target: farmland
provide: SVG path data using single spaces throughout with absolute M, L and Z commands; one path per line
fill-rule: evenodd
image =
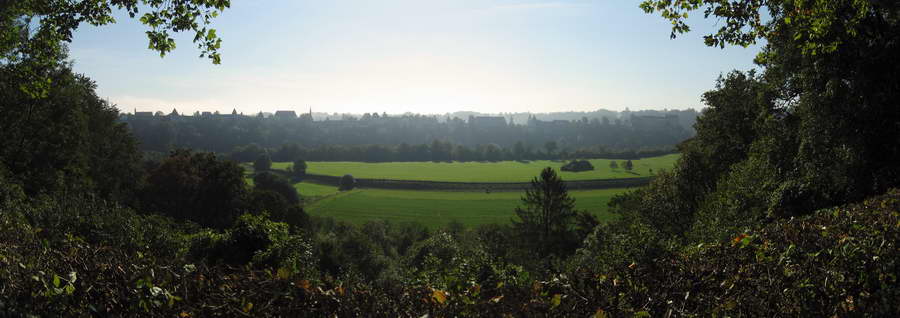
M 312 215 L 328 217 L 357 224 L 375 220 L 388 220 L 394 222 L 416 221 L 434 229 L 455 221 L 469 227 L 492 223 L 507 224 L 514 218 L 514 208 L 520 205 L 521 191 L 501 192 L 470 191 L 398 190 L 363 188 L 344 192 L 338 191 L 336 187 L 308 182 L 294 183 L 294 186 L 304 199 L 306 211 Z M 358 178 L 400 180 L 486 183 L 509 182 L 528 182 L 547 166 L 556 168 L 563 180 L 619 179 L 651 176 L 673 166 L 679 155 L 673 154 L 664 156 L 633 160 L 634 168 L 630 172 L 623 169 L 624 160 L 615 160 L 620 166 L 615 169 L 610 168 L 610 159 L 590 159 L 596 170 L 576 173 L 559 171 L 565 161 L 533 161 L 527 162 L 513 161 L 491 162 L 400 162 L 378 163 L 354 162 L 309 162 L 307 172 L 311 174 L 335 176 L 351 174 Z M 571 190 L 570 195 L 576 199 L 576 208 L 594 214 L 602 220 L 608 220 L 616 216 L 608 212 L 607 203 L 611 197 L 629 189 Z M 276 170 L 287 170 L 291 163 L 285 162 L 274 162 L 272 168 Z M 252 172 L 252 165 L 245 162 L 244 167 Z
M 407 191 L 403 190 L 359 189 L 343 192 L 337 192 L 337 188 L 305 183 L 300 183 L 295 186 L 303 196 L 326 195 L 306 206 L 306 211 L 312 215 L 333 217 L 340 220 L 358 224 L 373 220 L 388 220 L 394 222 L 416 221 L 432 228 L 438 228 L 452 221 L 457 221 L 468 227 L 491 223 L 508 224 L 514 215 L 514 208 L 520 204 L 521 192 L 497 192 L 493 193 L 475 192 Z M 607 212 L 607 203 L 613 195 L 627 191 L 624 189 L 609 189 L 603 190 L 573 191 L 569 193 L 576 199 L 576 208 L 595 214 L 602 220 L 607 220 L 613 216 Z
M 673 154 L 663 156 L 633 160 L 634 167 L 633 171 L 627 171 L 620 166 L 625 160 L 616 160 L 620 167 L 615 169 L 610 169 L 610 159 L 595 159 L 589 160 L 596 170 L 581 172 L 572 172 L 558 171 L 565 161 L 548 161 L 544 160 L 524 162 L 517 161 L 485 162 L 399 162 L 376 163 L 356 162 L 309 162 L 307 173 L 314 174 L 336 176 L 350 174 L 357 178 L 403 180 L 461 182 L 528 182 L 544 168 L 549 166 L 555 168 L 564 180 L 619 179 L 651 176 L 651 170 L 655 172 L 672 167 L 679 155 Z M 275 162 L 272 169 L 285 170 L 291 165 L 287 162 Z

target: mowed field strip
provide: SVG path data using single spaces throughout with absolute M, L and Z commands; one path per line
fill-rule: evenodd
M 403 190 L 359 189 L 342 192 L 333 187 L 304 183 L 294 185 L 303 196 L 325 196 L 305 206 L 306 211 L 312 215 L 330 217 L 347 222 L 359 224 L 375 220 L 388 220 L 394 222 L 419 222 L 433 229 L 441 227 L 452 221 L 457 221 L 468 227 L 491 223 L 506 224 L 514 217 L 514 209 L 521 204 L 520 199 L 523 193 L 515 192 L 496 192 L 490 193 L 476 192 L 411 191 Z M 612 196 L 628 190 L 626 189 L 607 189 L 603 190 L 571 191 L 570 195 L 576 199 L 576 208 L 595 214 L 602 220 L 608 220 L 615 216 L 608 212 L 607 203 Z
M 544 160 L 525 162 L 512 161 L 492 162 L 397 162 L 377 163 L 355 162 L 309 162 L 307 172 L 311 174 L 338 176 L 350 174 L 357 178 L 401 180 L 459 182 L 527 182 L 539 174 L 542 169 L 549 166 L 557 170 L 563 180 L 619 179 L 651 176 L 651 168 L 654 173 L 672 167 L 680 155 L 676 154 L 633 160 L 634 168 L 631 172 L 621 167 L 625 160 L 615 160 L 620 166 L 617 170 L 609 167 L 611 159 L 590 159 L 596 170 L 581 172 L 565 172 L 559 170 L 565 161 L 548 161 Z M 284 162 L 276 162 L 272 164 L 273 169 L 286 170 L 292 163 Z

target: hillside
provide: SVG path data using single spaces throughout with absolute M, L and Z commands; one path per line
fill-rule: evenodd
M 897 312 L 900 229 L 900 190 L 896 190 L 846 206 L 823 209 L 807 217 L 781 221 L 738 235 L 731 241 L 661 252 L 650 262 L 621 261 L 609 271 L 595 271 L 589 260 L 547 280 L 536 280 L 525 273 L 456 247 L 445 251 L 453 260 L 430 271 L 437 276 L 404 279 L 389 287 L 356 280 L 307 277 L 310 262 L 299 260 L 294 268 L 257 264 L 253 266 L 202 265 L 185 256 L 184 233 L 166 227 L 167 221 L 157 217 L 140 216 L 115 207 L 89 202 L 33 205 L 29 208 L 17 208 L 6 201 L 0 214 L 0 308 L 1 315 L 79 316 L 83 315 L 204 317 L 246 315 L 259 317 L 280 316 L 366 315 L 371 316 L 499 316 L 505 313 L 544 316 L 583 316 L 600 313 L 616 316 L 647 313 L 651 315 L 699 316 L 844 316 L 860 314 L 882 316 Z M 586 257 L 598 252 L 596 232 L 577 256 Z M 257 252 L 257 256 L 285 249 L 277 241 Z M 454 238 L 437 236 L 430 243 L 452 244 Z M 305 248 L 300 239 L 293 248 Z

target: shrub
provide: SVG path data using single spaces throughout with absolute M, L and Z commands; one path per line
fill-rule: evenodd
M 352 190 L 356 186 L 356 182 L 355 178 L 351 175 L 350 174 L 346 174 L 340 179 L 339 188 L 340 191 Z
M 262 172 L 254 175 L 254 185 L 256 189 L 276 192 L 280 195 L 290 204 L 296 204 L 300 202 L 300 198 L 296 190 L 287 178 L 269 172 Z
M 293 163 L 290 169 L 291 175 L 294 180 L 302 180 L 303 177 L 305 177 L 307 168 L 308 166 L 305 160 L 297 159 Z
M 262 153 L 264 154 L 259 155 L 257 159 L 254 162 L 254 170 L 258 172 L 263 171 L 267 171 L 271 169 L 272 162 L 270 156 L 266 153 Z
M 594 170 L 594 166 L 590 162 L 586 160 L 574 160 L 562 166 L 561 169 L 563 171 L 577 172 L 588 171 Z

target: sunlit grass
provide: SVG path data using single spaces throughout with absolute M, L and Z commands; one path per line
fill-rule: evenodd
M 491 223 L 507 224 L 514 217 L 514 208 L 520 204 L 521 192 L 458 192 L 358 189 L 330 196 L 306 206 L 306 211 L 312 215 L 333 217 L 339 220 L 359 224 L 374 220 L 388 220 L 394 222 L 405 222 L 412 221 L 421 223 L 431 228 L 439 228 L 452 221 L 457 221 L 468 227 Z M 576 200 L 577 209 L 587 211 L 596 215 L 603 221 L 616 217 L 608 212 L 607 203 L 612 196 L 628 190 L 624 189 L 605 189 L 603 190 L 571 191 L 570 193 Z

